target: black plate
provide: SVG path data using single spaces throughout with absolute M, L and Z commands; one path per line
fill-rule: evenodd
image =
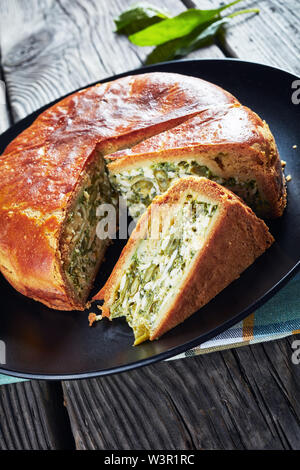
M 217 84 L 234 94 L 243 104 L 249 106 L 268 122 L 275 136 L 282 159 L 287 161 L 286 174 L 292 174 L 292 180 L 288 185 L 288 206 L 282 218 L 268 225 L 277 242 L 234 282 L 207 305 L 182 324 L 157 341 L 145 343 L 137 347 L 132 347 L 133 337 L 130 329 L 122 319 L 113 322 L 103 321 L 91 329 L 88 325 L 86 312 L 65 312 L 52 310 L 19 294 L 1 276 L 0 281 L 1 312 L 0 317 L 0 339 L 6 343 L 7 364 L 0 372 L 20 377 L 56 379 L 84 378 L 124 371 L 173 356 L 206 341 L 241 320 L 269 299 L 298 270 L 300 257 L 300 134 L 299 130 L 300 116 L 300 105 L 292 104 L 292 83 L 297 77 L 276 68 L 232 59 L 216 59 L 172 62 L 136 70 L 106 80 L 111 80 L 125 75 L 153 71 L 177 72 L 202 78 Z M 49 105 L 29 116 L 0 136 L 0 151 L 38 116 Z M 118 241 L 109 249 L 107 260 L 96 282 L 98 288 L 102 285 L 111 271 L 124 243 Z M 295 144 L 299 149 L 292 149 Z

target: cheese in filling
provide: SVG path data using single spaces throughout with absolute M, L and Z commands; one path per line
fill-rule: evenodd
M 207 233 L 217 212 L 217 205 L 199 200 L 199 195 L 193 196 L 189 193 L 180 203 L 180 207 L 175 210 L 171 208 L 167 222 L 163 223 L 157 236 L 148 236 L 138 242 L 137 247 L 122 276 L 120 283 L 115 292 L 114 300 L 110 308 L 110 318 L 125 316 L 128 323 L 134 330 L 135 340 L 135 345 L 148 339 L 161 313 L 169 307 L 184 281 L 197 254 L 204 244 Z
M 127 170 L 123 170 L 119 173 L 110 173 L 110 179 L 111 183 L 115 190 L 121 194 L 126 200 L 129 210 L 130 215 L 136 220 L 143 214 L 152 201 L 155 196 L 161 194 L 167 190 L 173 181 L 187 175 L 199 176 L 203 176 L 220 184 L 226 187 L 234 192 L 248 203 L 254 210 L 258 210 L 266 202 L 262 200 L 255 180 L 240 181 L 237 177 L 224 178 L 214 174 L 207 166 L 201 165 L 194 160 L 184 160 L 186 161 L 170 162 L 166 161 L 133 168 Z

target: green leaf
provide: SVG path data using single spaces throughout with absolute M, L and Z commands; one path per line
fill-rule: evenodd
M 160 10 L 156 7 L 146 2 L 142 2 L 133 5 L 127 10 L 122 13 L 118 18 L 114 19 L 116 26 L 116 32 L 120 34 L 131 35 L 152 25 L 166 19 L 170 17 L 168 12 Z
M 226 17 L 214 22 L 207 27 L 185 47 L 185 46 L 178 50 L 176 56 L 184 56 L 197 49 L 209 43 L 211 43 L 220 29 L 222 27 L 232 19 L 230 17 Z
M 172 40 L 158 46 L 148 55 L 145 64 L 149 65 L 161 62 L 172 60 L 176 57 L 178 57 L 178 51 L 187 47 L 192 40 L 204 29 L 205 29 L 205 25 L 208 25 L 212 23 L 206 23 L 206 24 L 197 28 L 190 34 L 186 36 Z
M 150 26 L 136 33 L 129 36 L 129 40 L 136 45 L 141 46 L 150 46 L 163 44 L 171 40 L 179 38 L 188 35 L 197 27 L 206 23 L 219 16 L 222 11 L 238 3 L 243 0 L 237 0 L 216 9 L 208 10 L 190 9 L 172 18 L 165 19 L 159 23 Z
M 191 52 L 207 45 L 211 44 L 221 28 L 233 18 L 239 15 L 249 13 L 259 13 L 259 9 L 248 9 L 235 12 L 225 17 L 218 20 L 213 20 L 197 28 L 190 35 L 170 41 L 155 48 L 148 56 L 145 63 L 149 65 L 159 62 L 166 61 L 185 56 Z

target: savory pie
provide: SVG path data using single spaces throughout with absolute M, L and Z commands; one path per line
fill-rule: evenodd
M 241 195 L 251 193 L 251 198 L 268 208 L 266 213 L 274 216 L 281 215 L 285 202 L 285 189 L 278 155 L 274 140 L 266 125 L 253 113 L 240 105 L 231 94 L 212 84 L 196 78 L 168 73 L 150 73 L 141 75 L 130 76 L 82 90 L 62 100 L 42 113 L 31 126 L 10 143 L 0 158 L 0 269 L 8 281 L 20 292 L 53 308 L 64 310 L 84 309 L 92 285 L 109 241 L 98 239 L 95 228 L 101 219 L 96 208 L 103 203 L 117 204 L 116 190 L 126 194 L 125 180 L 131 181 L 130 191 L 134 192 L 136 200 L 132 205 L 132 197 L 127 198 L 134 215 L 140 215 L 156 194 L 165 190 L 176 176 L 191 174 L 205 174 L 231 188 Z M 116 158 L 115 152 L 132 147 L 132 155 Z M 109 167 L 111 184 L 108 177 L 104 156 L 110 161 Z M 167 146 L 164 141 L 176 136 L 174 144 Z M 156 143 L 154 135 L 157 135 L 158 153 L 154 148 Z M 184 171 L 178 170 L 183 165 L 188 165 Z M 186 135 L 190 128 L 191 139 Z M 141 147 L 134 147 L 145 140 Z
M 148 339 L 154 340 L 183 321 L 215 296 L 233 281 L 259 256 L 272 244 L 274 240 L 265 223 L 239 198 L 230 191 L 206 178 L 189 176 L 175 181 L 165 193 L 156 197 L 143 215 L 141 216 L 107 282 L 93 300 L 103 300 L 102 316 L 111 319 L 124 316 L 134 333 L 136 345 Z M 100 317 L 90 314 L 90 324 Z

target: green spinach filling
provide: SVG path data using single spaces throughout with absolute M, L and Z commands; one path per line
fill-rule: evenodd
M 166 191 L 173 181 L 183 176 L 192 175 L 205 177 L 222 185 L 231 190 L 243 199 L 252 208 L 258 211 L 262 210 L 267 203 L 261 197 L 255 180 L 241 181 L 234 177 L 224 178 L 214 174 L 207 166 L 201 165 L 194 159 L 189 161 L 181 161 L 177 163 L 171 162 L 162 162 L 153 164 L 149 167 L 139 168 L 123 172 L 119 174 L 111 174 L 110 179 L 113 186 L 126 200 L 129 207 L 129 212 L 134 219 L 138 219 L 150 204 L 155 196 Z
M 67 222 L 64 235 L 64 240 L 68 247 L 68 256 L 65 256 L 64 269 L 67 277 L 75 289 L 79 297 L 86 295 L 86 289 L 90 287 L 90 283 L 94 276 L 97 265 L 102 252 L 106 246 L 104 241 L 99 239 L 96 233 L 97 225 L 101 217 L 97 216 L 97 208 L 104 203 L 115 203 L 115 196 L 112 192 L 108 177 L 105 170 L 103 161 L 100 161 L 90 173 L 86 175 L 85 179 L 79 194 L 73 207 L 68 216 Z
M 203 245 L 208 228 L 217 210 L 217 205 L 193 199 L 190 194 L 180 206 L 180 210 L 170 215 L 170 219 L 166 222 L 167 226 L 162 229 L 158 237 L 154 238 L 150 236 L 140 241 L 127 269 L 123 274 L 120 284 L 116 290 L 114 302 L 110 308 L 111 316 L 115 317 L 126 316 L 127 321 L 134 331 L 136 340 L 135 344 L 147 339 L 163 305 L 169 305 L 176 294 L 176 289 L 182 282 L 196 254 Z

